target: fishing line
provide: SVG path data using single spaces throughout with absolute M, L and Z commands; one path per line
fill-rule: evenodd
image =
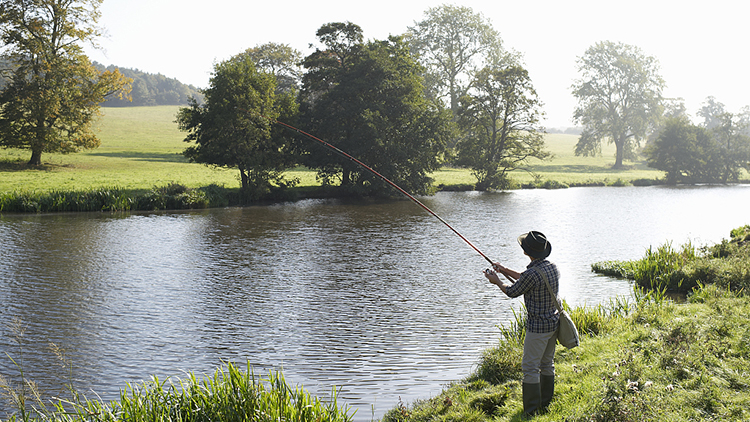
M 344 157 L 354 162 L 375 175 L 399 191 L 440 221 L 478 253 L 491 265 L 493 264 L 492 260 L 479 250 L 476 246 L 438 215 L 412 195 L 390 180 L 378 172 L 354 157 L 331 144 L 319 138 L 290 125 L 274 119 L 267 118 L 268 120 L 294 131 L 308 138 L 320 143 Z

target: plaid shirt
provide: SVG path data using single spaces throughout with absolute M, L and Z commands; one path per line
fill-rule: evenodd
M 559 286 L 559 272 L 556 265 L 544 259 L 532 261 L 516 282 L 506 290 L 506 294 L 511 297 L 516 297 L 523 295 L 528 314 L 526 329 L 530 332 L 539 333 L 548 333 L 556 330 L 559 318 L 557 309 L 542 277 L 537 271 L 543 271 L 553 291 L 557 294 Z

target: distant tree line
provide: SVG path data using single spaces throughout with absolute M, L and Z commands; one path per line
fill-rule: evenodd
M 100 73 L 117 71 L 123 76 L 132 80 L 130 84 L 131 89 L 129 97 L 107 96 L 100 105 L 106 107 L 125 107 L 171 105 L 187 105 L 191 96 L 201 101 L 203 96 L 199 88 L 189 84 L 185 84 L 176 79 L 167 77 L 161 74 L 146 73 L 136 69 L 124 68 L 113 65 L 105 66 L 97 62 L 92 62 L 93 68 Z M 0 69 L 5 69 L 0 74 L 0 91 L 4 89 L 6 85 L 10 83 L 13 66 L 11 61 L 6 58 L 0 58 Z
M 203 96 L 197 87 L 184 84 L 176 79 L 167 77 L 161 74 L 151 74 L 135 69 L 123 68 L 112 65 L 106 67 L 100 63 L 94 62 L 95 68 L 101 72 L 117 70 L 126 77 L 132 79 L 131 86 L 130 99 L 124 98 L 107 98 L 101 106 L 111 107 L 151 106 L 166 105 L 187 105 L 192 96 L 202 101 Z
M 285 170 L 301 164 L 315 170 L 323 186 L 338 186 L 353 194 L 378 194 L 389 188 L 367 170 L 299 135 L 302 130 L 315 135 L 369 164 L 373 169 L 414 193 L 430 192 L 430 173 L 446 164 L 471 168 L 478 191 L 511 187 L 511 171 L 530 171 L 531 164 L 551 157 L 544 143 L 543 107 L 519 53 L 505 49 L 498 33 L 485 18 L 468 7 L 447 5 L 430 8 L 403 35 L 365 41 L 360 26 L 350 22 L 332 22 L 321 26 L 316 33 L 318 48 L 306 57 L 287 45 L 269 43 L 250 48 L 215 66 L 208 88 L 198 89 L 164 76 L 90 62 L 79 45 L 97 38 L 98 0 L 74 0 L 61 7 L 53 0 L 7 0 L 0 14 L 0 35 L 5 43 L 0 96 L 0 147 L 31 149 L 31 165 L 39 165 L 42 152 L 72 152 L 100 145 L 90 126 L 99 106 L 185 105 L 176 116 L 179 128 L 187 133 L 185 155 L 192 162 L 238 169 L 242 188 L 255 198 L 295 185 L 296 181 L 285 179 Z M 573 117 L 581 133 L 574 152 L 578 155 L 599 155 L 603 141 L 616 144 L 615 169 L 644 153 L 652 167 L 664 170 L 668 183 L 731 182 L 738 180 L 743 169 L 750 169 L 750 108 L 737 114 L 727 113 L 719 102 L 710 98 L 699 113 L 705 123 L 695 126 L 687 120 L 684 106 L 661 96 L 665 83 L 658 72 L 658 61 L 632 45 L 603 41 L 591 46 L 577 62 L 581 77 L 571 87 L 578 104 Z M 283 128 L 278 122 L 301 128 L 295 132 Z

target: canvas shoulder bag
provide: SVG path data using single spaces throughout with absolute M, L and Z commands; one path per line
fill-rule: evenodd
M 544 272 L 535 268 L 534 269 L 537 273 L 541 275 L 546 285 L 549 292 L 553 296 L 553 301 L 559 313 L 559 319 L 558 340 L 564 347 L 569 348 L 577 347 L 580 343 L 579 333 L 574 323 L 567 312 L 562 309 L 557 297 L 553 291 Z

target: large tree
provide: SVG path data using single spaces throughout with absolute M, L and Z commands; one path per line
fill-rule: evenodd
M 750 172 L 750 137 L 746 134 L 748 129 L 745 124 L 741 115 L 726 112 L 718 115 L 718 125 L 710 129 L 711 136 L 714 140 L 717 160 L 714 167 L 717 181 L 724 183 L 738 181 L 742 168 Z
M 708 96 L 697 113 L 698 116 L 704 118 L 702 126 L 709 130 L 718 127 L 722 125 L 722 117 L 726 112 L 724 103 L 719 102 L 714 96 Z
M 664 171 L 667 183 L 673 185 L 680 183 L 691 183 L 700 180 L 708 164 L 711 160 L 712 150 L 712 143 L 708 131 L 701 127 L 693 125 L 686 116 L 668 117 L 664 123 L 663 127 L 656 138 L 644 150 L 644 154 L 647 158 L 649 167 Z
M 191 161 L 219 167 L 236 168 L 240 171 L 241 186 L 251 199 L 257 199 L 274 189 L 287 187 L 295 184 L 296 180 L 285 180 L 283 172 L 296 163 L 291 151 L 290 140 L 280 128 L 272 123 L 276 120 L 293 121 L 297 111 L 297 105 L 293 92 L 278 92 L 275 75 L 258 71 L 252 57 L 246 54 L 240 54 L 216 65 L 207 89 L 203 90 L 204 103 L 200 104 L 193 98 L 190 106 L 179 110 L 177 120 L 179 128 L 189 133 L 184 142 L 195 143 L 184 151 L 184 155 Z
M 750 138 L 742 133 L 743 127 L 731 113 L 724 112 L 715 117 L 716 126 L 710 129 L 692 124 L 686 116 L 668 118 L 664 127 L 654 141 L 647 146 L 644 151 L 650 167 L 665 171 L 667 184 L 686 183 L 724 183 L 738 181 L 741 169 L 750 170 Z
M 414 54 L 426 68 L 426 77 L 428 92 L 436 98 L 446 98 L 451 111 L 457 116 L 460 98 L 468 91 L 472 72 L 483 67 L 502 54 L 502 43 L 499 34 L 482 14 L 476 13 L 468 6 L 442 5 L 437 7 L 429 8 L 424 14 L 424 19 L 408 28 L 408 40 Z
M 5 45 L 4 53 L 10 64 L 10 81 L 0 94 L 0 147 L 28 149 L 32 152 L 29 165 L 40 165 L 42 153 L 49 152 L 71 153 L 84 148 L 95 148 L 101 143 L 92 130 L 92 124 L 102 101 L 112 93 L 127 94 L 130 80 L 122 76 L 117 70 L 98 72 L 83 52 L 82 43 L 94 43 L 101 31 L 96 25 L 100 15 L 98 9 L 102 0 L 4 0 L 0 5 L 0 35 Z
M 524 166 L 530 158 L 546 159 L 550 154 L 544 150 L 544 130 L 540 125 L 540 119 L 543 115 L 540 102 L 526 70 L 513 58 L 509 56 L 477 72 L 468 95 L 462 97 L 462 109 L 459 121 L 467 136 L 457 144 L 458 164 L 470 167 L 477 180 L 476 190 L 487 190 L 507 187 L 509 181 L 507 176 L 509 172 Z
M 443 151 L 448 134 L 449 114 L 442 108 L 428 101 L 423 95 L 422 68 L 411 55 L 406 45 L 400 37 L 392 37 L 387 40 L 362 43 L 361 28 L 351 23 L 333 23 L 322 26 L 316 35 L 325 48 L 314 52 L 304 60 L 304 65 L 307 69 L 302 90 L 302 120 L 310 131 L 362 161 L 405 189 L 414 193 L 426 193 L 430 180 L 427 174 L 439 168 L 439 156 Z M 338 180 L 342 186 L 364 194 L 391 192 L 376 177 L 349 160 L 332 154 L 311 144 L 306 163 L 317 170 L 323 182 L 331 184 Z
M 659 68 L 657 60 L 651 56 L 647 56 L 638 48 L 627 44 L 604 41 L 596 44 L 588 49 L 583 56 L 578 59 L 578 70 L 582 77 L 573 84 L 573 94 L 579 103 L 574 113 L 575 122 L 583 126 L 583 131 L 574 151 L 576 155 L 596 155 L 601 153 L 601 143 L 605 139 L 616 146 L 615 168 L 622 168 L 624 158 L 634 158 L 636 149 L 644 138 L 655 128 L 662 113 L 662 91 L 665 83 L 658 72 Z

